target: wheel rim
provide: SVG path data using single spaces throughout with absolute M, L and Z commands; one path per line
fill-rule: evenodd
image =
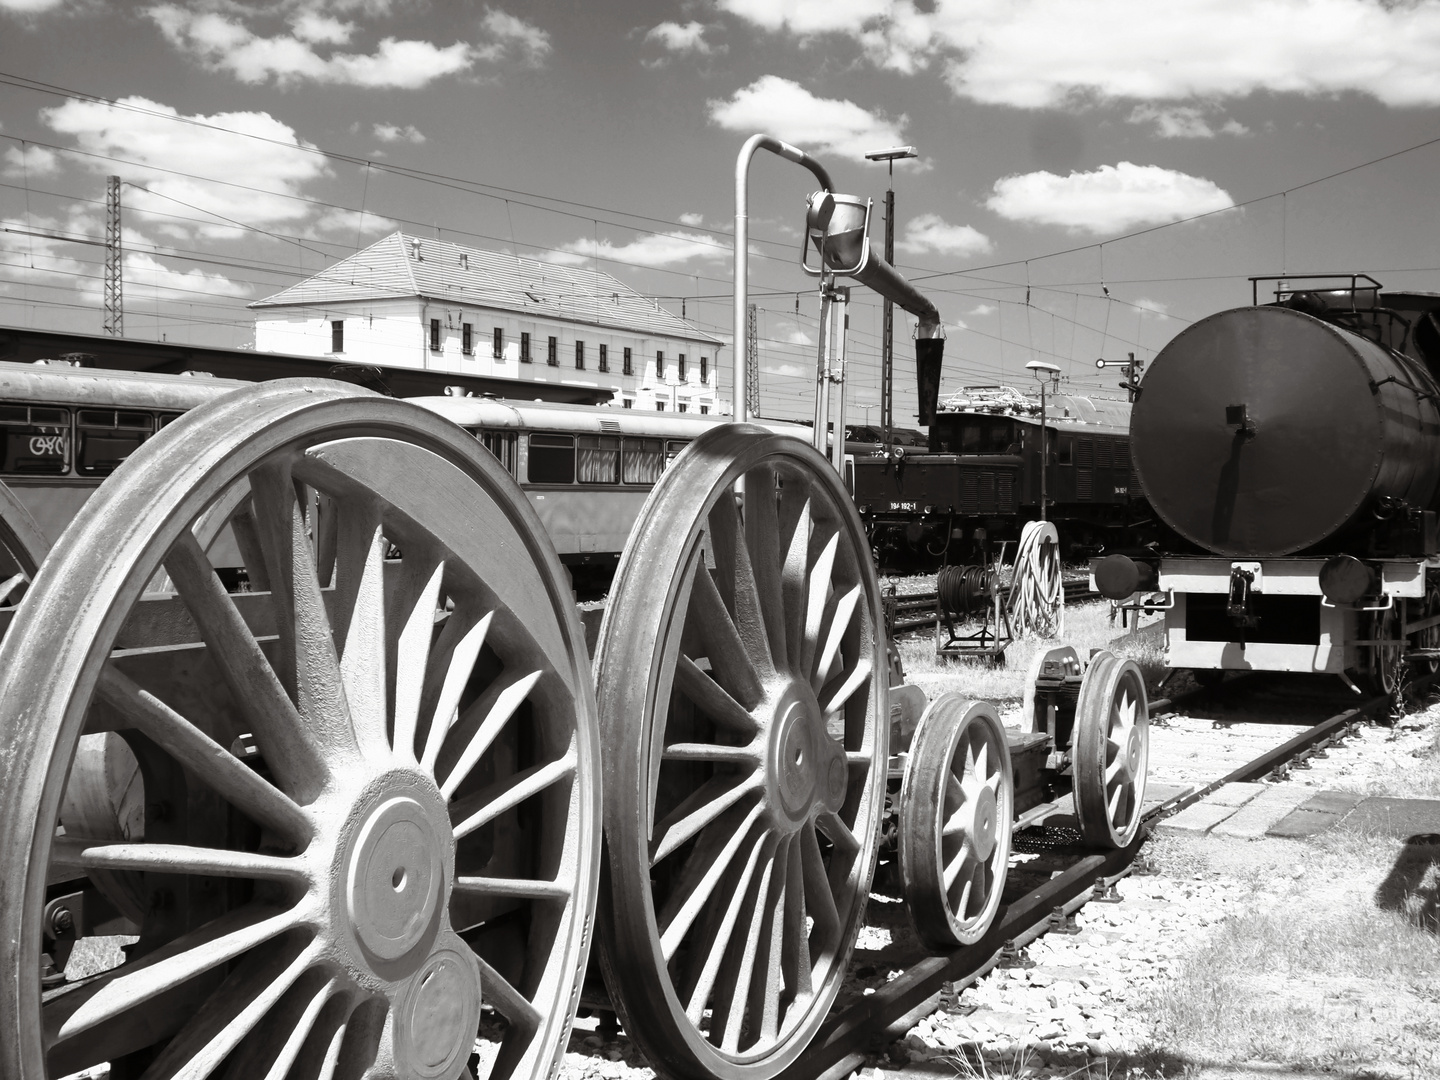
M 0 1074 L 30 1078 L 59 1075 L 131 1053 L 154 1057 L 147 1075 L 455 1078 L 467 1067 L 483 1004 L 496 1010 L 491 1076 L 543 1076 L 558 1062 L 586 961 L 587 930 L 597 883 L 599 792 L 596 724 L 581 631 L 554 554 L 520 493 L 473 439 L 423 410 L 335 384 L 277 383 L 240 391 L 188 414 L 139 450 L 90 501 L 49 558 L 0 651 L 0 805 L 6 821 L 29 823 L 0 837 L 4 865 L 29 868 L 1 882 Z M 102 869 L 144 874 L 151 896 L 134 953 L 116 968 L 42 999 L 37 971 L 47 874 L 71 877 Z M 114 845 L 54 832 L 70 760 L 82 732 L 120 728 L 145 772 L 147 821 L 141 842 Z M 226 595 L 191 529 L 237 483 L 249 483 L 273 594 Z M 303 496 L 313 489 L 334 497 L 340 522 L 333 591 L 320 588 Z M 163 564 L 179 597 L 141 596 Z
M 1394 694 L 1399 687 L 1403 677 L 1404 643 L 1400 639 L 1402 619 L 1399 605 L 1403 601 L 1396 601 L 1390 608 L 1372 613 L 1371 632 L 1375 640 L 1393 641 L 1388 645 L 1376 645 L 1371 647 L 1372 680 L 1376 691 L 1385 694 Z
M 1073 769 L 1076 808 L 1083 836 L 1091 845 L 1113 848 L 1126 847 L 1137 834 L 1145 791 L 1148 760 L 1148 709 L 1143 677 L 1134 661 L 1120 659 L 1104 651 L 1093 659 L 1083 678 L 1078 700 Z
M 1423 609 L 1425 618 L 1433 618 L 1440 615 L 1440 587 L 1432 583 L 1427 583 Z M 1416 637 L 1418 647 L 1427 650 L 1440 649 L 1440 623 L 1420 632 Z M 1428 658 L 1422 662 L 1424 671 L 1433 674 L 1440 669 L 1440 659 Z
M 991 926 L 998 910 L 1008 868 L 1013 828 L 1013 778 L 1006 734 L 992 706 L 948 692 L 930 704 L 917 729 L 900 795 L 900 856 L 907 908 L 920 939 L 934 951 L 946 951 L 978 941 Z
M 836 994 L 858 930 L 873 869 L 888 757 L 886 662 L 877 582 L 857 515 L 829 464 L 803 442 L 734 424 L 697 439 L 666 473 L 642 512 L 618 569 L 597 652 L 597 692 L 607 753 L 606 829 L 608 886 L 601 894 L 600 954 L 612 996 L 630 1032 L 659 1071 L 675 1075 L 761 1078 L 776 1075 L 805 1048 Z M 738 507 L 735 487 L 744 478 L 744 509 Z

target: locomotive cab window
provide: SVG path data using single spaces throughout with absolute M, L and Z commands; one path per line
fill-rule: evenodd
M 967 454 L 999 454 L 1015 452 L 1018 447 L 1015 421 L 1001 417 L 965 416 L 955 418 L 942 428 L 942 452 Z
M 70 470 L 70 427 L 68 410 L 61 408 L 28 407 L 24 405 L 0 405 L 0 436 L 3 440 L 3 461 L 0 465 L 0 471 L 13 475 L 63 475 Z
M 658 481 L 663 470 L 665 461 L 663 440 L 656 438 L 627 438 L 624 441 L 623 482 L 627 484 L 652 484 Z
M 148 413 L 107 410 L 78 410 L 76 426 L 77 472 L 82 475 L 107 475 L 113 472 L 152 432 L 152 419 Z
M 583 484 L 615 484 L 620 480 L 620 449 L 621 441 L 618 436 L 601 436 L 583 435 L 577 437 L 578 481 Z
M 1057 454 L 1056 460 L 1059 465 L 1069 466 L 1074 464 L 1074 440 L 1071 438 L 1060 438 L 1058 441 Z
M 528 469 L 528 480 L 533 483 L 560 484 L 572 484 L 575 480 L 575 437 L 568 435 L 533 434 L 529 436 Z

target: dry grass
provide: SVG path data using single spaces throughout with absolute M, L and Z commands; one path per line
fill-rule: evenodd
M 1024 694 L 1024 678 L 1035 656 L 1063 644 L 1072 646 L 1083 659 L 1094 650 L 1108 648 L 1117 655 L 1137 661 L 1152 692 L 1164 672 L 1163 639 L 1159 621 L 1152 618 L 1138 632 L 1123 629 L 1110 621 L 1109 603 L 1102 601 L 1089 601 L 1066 608 L 1062 639 L 1025 638 L 1015 640 L 1008 648 L 1003 666 L 984 660 L 937 657 L 933 635 L 920 635 L 900 641 L 898 646 L 907 676 L 926 689 L 932 698 L 942 690 L 954 690 L 972 698 L 996 702 L 1019 700 Z
M 1440 1074 L 1440 924 L 1440 846 L 1423 851 L 1391 839 L 1340 831 L 1304 847 L 1275 840 L 1246 845 L 1172 839 L 1149 850 L 1151 861 L 1170 874 L 1225 876 L 1264 885 L 1279 895 L 1275 901 L 1221 925 L 1211 938 L 1194 951 L 1146 1009 L 1157 1023 L 1157 1045 L 1164 1057 L 1200 1066 L 1233 1067 L 1263 1063 L 1285 1071 L 1310 1069 L 1353 1077 L 1432 1077 Z

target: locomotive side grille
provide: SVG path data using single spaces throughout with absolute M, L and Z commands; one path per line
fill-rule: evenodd
M 1092 469 L 1077 469 L 1076 477 L 1077 487 L 1077 499 L 1084 501 L 1093 500 L 1094 488 L 1094 475 Z
M 1132 461 L 1129 471 L 1129 493 L 1132 497 L 1143 496 L 1143 489 L 1139 475 Z
M 1114 443 L 1107 439 L 1097 440 L 1096 449 L 1096 466 L 1102 468 L 1113 467 L 1113 459 Z
M 979 486 L 980 503 L 979 512 L 983 514 L 994 514 L 998 510 L 996 494 L 997 490 L 995 470 L 981 470 Z
M 979 512 L 979 475 L 975 470 L 967 469 L 961 471 L 960 480 L 960 492 L 959 509 L 962 514 L 975 514 Z
M 1076 441 L 1076 461 L 1077 467 L 1085 469 L 1093 468 L 1095 464 L 1095 447 L 1093 439 L 1083 438 Z
M 1015 493 L 1014 473 L 1008 470 L 999 473 L 997 477 L 997 487 L 996 500 L 998 505 L 997 512 L 1006 515 L 1018 513 L 1018 505 Z

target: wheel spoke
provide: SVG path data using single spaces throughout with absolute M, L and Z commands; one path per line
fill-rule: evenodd
M 176 988 L 303 924 L 305 918 L 293 909 L 279 912 L 270 908 L 242 908 L 177 938 L 135 963 L 117 968 L 79 990 L 57 1000 L 58 1009 L 46 1009 L 46 1029 L 54 1032 L 54 1041 L 71 1038 L 119 1016 L 158 995 Z
M 716 680 L 748 710 L 755 707 L 763 697 L 764 689 L 749 652 L 726 607 L 713 579 L 701 560 L 697 560 L 694 581 L 690 596 L 690 620 L 702 639 Z
M 787 653 L 786 666 L 792 673 L 802 671 L 801 659 L 804 653 L 808 590 L 809 554 L 812 528 L 809 499 L 806 499 L 801 507 L 792 532 L 781 575 L 782 594 L 785 612 Z M 788 486 L 783 496 L 788 504 L 794 498 Z
M 451 808 L 451 820 L 459 823 L 454 826 L 454 834 L 457 840 L 467 835 L 540 792 L 556 784 L 574 778 L 577 762 L 572 750 L 561 759 L 522 770 L 513 775 L 453 804 Z
M 677 657 L 675 672 L 675 683 L 680 691 L 706 716 L 718 725 L 747 738 L 752 737 L 759 729 L 751 712 L 689 658 L 682 654 Z
M 759 789 L 762 780 L 757 772 L 743 775 L 725 775 L 712 777 L 677 806 L 654 829 L 651 841 L 651 866 L 657 864 L 697 834 L 742 798 Z
M 738 876 L 733 879 L 733 887 L 726 889 L 721 895 L 726 898 L 718 920 L 712 920 L 715 932 L 707 936 L 710 943 L 704 951 L 697 978 L 686 1007 L 686 1013 L 692 1023 L 698 1026 L 702 1021 L 705 1008 L 710 1001 L 734 936 L 734 932 L 764 847 L 765 833 L 754 833 L 747 844 L 748 854 Z M 712 1018 L 712 1033 L 715 1022 Z
M 841 921 L 833 890 L 819 846 L 817 834 L 813 825 L 808 823 L 799 831 L 806 911 L 814 921 L 811 935 L 813 943 L 811 951 L 822 957 L 833 955 L 839 942 Z
M 803 645 L 799 668 L 801 673 L 808 679 L 816 669 L 816 656 L 820 646 L 825 613 L 832 591 L 832 577 L 836 553 L 839 541 L 839 533 L 835 532 L 831 536 L 808 571 L 806 586 L 806 603 Z
M 111 665 L 104 665 L 96 689 L 102 699 L 182 765 L 191 770 L 231 804 L 262 826 L 267 826 L 299 846 L 310 839 L 314 826 L 309 813 L 209 736 Z
M 235 1080 L 260 1077 L 264 1080 L 285 1080 L 327 1005 L 341 989 L 339 978 L 326 978 L 319 970 L 311 969 L 302 975 L 277 1005 L 272 1008 L 251 1038 L 244 1040 L 230 1058 L 227 1075 Z
M 320 950 L 314 945 L 299 950 L 299 955 L 280 949 L 258 950 L 245 959 L 167 1045 L 147 1071 L 146 1080 L 201 1080 L 208 1077 L 279 1001 L 286 992 L 315 960 Z
M 818 692 L 827 684 L 832 675 L 832 671 L 839 658 L 841 646 L 845 632 L 853 616 L 861 594 L 861 587 L 857 585 L 839 598 L 834 608 L 824 646 L 817 659 L 811 681 L 812 688 Z
M 328 769 L 307 726 L 280 682 L 189 530 L 184 530 L 167 556 L 164 564 L 201 633 L 208 650 L 222 672 L 258 739 L 267 761 L 288 792 L 300 803 L 310 803 L 322 788 Z
M 807 997 L 813 993 L 812 968 L 806 920 L 806 901 L 801 840 L 798 834 L 791 837 L 787 845 L 783 864 L 786 872 L 783 927 L 783 975 L 785 983 L 795 998 Z
M 738 941 L 734 941 L 717 986 L 717 998 L 712 1013 L 712 1042 L 718 1033 L 721 1048 L 732 1053 L 737 1052 L 752 994 L 757 964 L 764 961 L 762 956 L 775 856 L 773 844 L 768 839 L 763 845 L 758 875 L 752 883 L 740 924 L 742 934 Z
M 523 1032 L 532 1033 L 538 1029 L 543 1018 L 531 1001 L 518 989 L 501 975 L 477 953 L 474 957 L 480 969 L 483 998 Z
M 337 556 L 338 621 L 344 619 L 344 647 L 339 666 L 357 742 L 370 760 L 383 759 L 389 753 L 384 560 L 386 545 L 378 519 L 378 512 L 351 515 L 342 503 L 340 550 Z M 361 549 L 361 530 L 368 527 L 370 532 Z
M 854 694 L 868 683 L 874 666 L 868 656 L 858 662 L 853 670 L 828 698 L 822 700 L 822 711 L 828 719 L 845 707 Z
M 763 616 L 773 665 L 777 669 L 787 664 L 787 633 L 782 593 L 782 569 L 779 542 L 780 530 L 777 512 L 776 473 L 771 467 L 758 467 L 746 473 L 744 518 L 745 538 L 755 582 L 756 603 Z
M 760 759 L 760 751 L 750 746 L 736 746 L 710 743 L 678 742 L 665 746 L 663 756 L 664 760 L 689 761 L 728 762 L 758 766 Z
M 743 526 L 732 493 L 726 491 L 717 501 L 708 516 L 709 532 L 716 562 L 717 585 L 724 604 L 739 633 L 749 660 L 764 676 L 774 675 L 775 668 L 766 622 L 765 606 L 750 557 Z
M 125 870 L 262 879 L 289 882 L 302 885 L 311 883 L 312 875 L 299 859 L 233 850 L 158 843 L 136 843 L 65 836 L 56 838 L 52 850 L 52 865 L 90 870 Z
M 542 671 L 534 671 L 512 679 L 499 678 L 469 707 L 457 726 L 467 730 L 472 722 L 478 724 L 440 787 L 443 797 L 450 799 L 469 775 L 485 752 L 509 722 L 541 677 Z
M 780 1023 L 780 997 L 784 986 L 784 952 L 785 898 L 789 875 L 785 863 L 786 845 L 781 841 L 766 871 L 768 892 L 761 895 L 766 896 L 757 941 L 757 961 L 754 966 L 748 996 L 752 1032 L 762 1042 L 771 1042 L 777 1037 Z M 758 1025 L 755 1006 L 757 1002 L 759 1006 Z
M 452 885 L 453 892 L 476 896 L 490 896 L 551 901 L 568 901 L 574 893 L 574 882 L 567 877 L 548 880 L 520 878 L 503 878 L 479 876 L 457 876 Z
M 393 746 L 396 754 L 404 761 L 416 761 L 415 742 L 421 699 L 433 635 L 444 566 L 443 561 L 436 563 L 425 585 L 419 594 L 399 636 L 395 667 L 396 677 Z
M 716 822 L 715 827 L 705 831 L 686 860 L 678 883 L 671 892 L 656 920 L 661 934 L 661 949 L 667 963 L 672 959 L 697 918 L 706 907 L 723 876 L 727 873 L 742 845 L 751 834 L 763 807 L 758 802 L 742 815 L 739 808 L 732 809 L 725 819 Z
M 427 735 L 420 763 L 422 768 L 433 773 L 444 739 L 458 718 L 460 701 L 486 639 L 494 612 L 487 614 L 464 634 L 451 653 Z

